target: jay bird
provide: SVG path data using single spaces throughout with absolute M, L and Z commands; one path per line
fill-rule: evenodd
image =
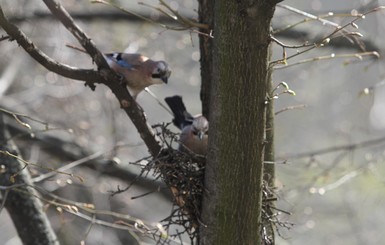
M 120 74 L 126 79 L 128 89 L 133 98 L 136 99 L 137 95 L 143 90 L 147 87 L 154 84 L 158 84 L 167 83 L 171 73 L 171 71 L 168 67 L 168 64 L 164 61 L 155 61 L 148 58 L 140 54 L 122 53 L 111 53 L 107 54 L 103 54 L 106 60 L 111 69 Z
M 176 95 L 172 97 L 166 97 L 165 100 L 170 108 L 174 115 L 173 124 L 181 130 L 179 150 L 186 152 L 191 151 L 196 154 L 203 155 L 207 155 L 208 139 L 208 133 L 209 125 L 208 121 L 204 116 L 199 114 L 194 116 L 187 112 L 186 108 L 182 100 L 182 97 Z

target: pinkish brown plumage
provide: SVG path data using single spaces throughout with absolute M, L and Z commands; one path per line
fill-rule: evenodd
M 171 71 L 168 67 L 168 64 L 164 61 L 154 61 L 140 54 L 118 53 L 113 53 L 109 54 L 104 55 L 111 69 L 120 74 L 126 79 L 128 89 L 135 100 L 139 93 L 147 87 L 154 84 L 158 84 L 167 83 L 171 73 Z
M 181 96 L 174 96 L 172 97 L 166 97 L 165 100 L 167 104 L 168 104 L 174 115 L 173 121 L 174 125 L 182 130 L 180 137 L 180 142 L 179 149 L 182 151 L 191 151 L 197 154 L 202 155 L 207 155 L 208 139 L 208 135 L 209 123 L 207 119 L 202 115 L 197 115 L 193 116 L 187 112 Z

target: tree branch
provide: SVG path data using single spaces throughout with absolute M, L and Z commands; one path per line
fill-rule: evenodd
M 11 123 L 5 123 L 11 135 L 26 141 L 26 143 L 31 145 L 36 143 L 43 149 L 45 153 L 59 157 L 61 161 L 78 161 L 84 159 L 91 158 L 88 160 L 83 162 L 81 166 L 97 171 L 100 174 L 119 179 L 127 183 L 131 183 L 133 182 L 148 191 L 155 190 L 160 188 L 160 193 L 166 198 L 171 199 L 169 190 L 164 188 L 165 186 L 163 182 L 157 181 L 149 181 L 149 179 L 129 171 L 127 168 L 115 163 L 111 160 L 100 158 L 104 153 L 102 152 L 93 152 L 80 146 L 74 142 L 61 139 L 54 136 L 35 134 L 34 137 L 30 137 L 30 132 Z M 27 148 L 25 154 L 21 148 L 21 155 L 29 154 Z M 37 177 L 32 180 L 37 183 L 41 177 Z M 48 172 L 53 175 L 58 174 L 55 172 Z M 90 156 L 97 156 L 99 157 L 90 158 Z
M 43 0 L 43 1 L 54 16 L 59 19 L 59 21 L 63 24 L 66 29 L 72 33 L 72 34 L 79 42 L 87 52 L 92 58 L 100 69 L 104 68 L 105 69 L 109 69 L 109 67 L 101 52 L 96 48 L 94 43 L 80 28 L 80 27 L 75 24 L 73 19 L 60 3 L 54 0 Z
M 30 56 L 42 65 L 47 69 L 60 75 L 71 79 L 87 81 L 89 82 L 93 81 L 97 81 L 100 77 L 96 71 L 87 69 L 80 69 L 69 66 L 58 62 L 54 60 L 38 49 L 30 39 L 16 26 L 9 22 L 5 16 L 1 6 L 0 7 L 0 25 L 7 33 L 11 38 L 11 40 L 15 40 Z
M 130 118 L 139 132 L 141 137 L 147 146 L 152 156 L 155 157 L 159 154 L 161 147 L 158 142 L 153 131 L 148 125 L 143 111 L 136 103 L 126 88 L 121 86 L 122 82 L 120 77 L 110 69 L 106 61 L 100 51 L 95 46 L 92 40 L 76 25 L 71 17 L 68 13 L 59 3 L 54 0 L 43 0 L 43 1 L 51 11 L 73 35 L 91 56 L 101 71 L 105 79 L 104 84 L 110 88 L 120 102 L 122 108 Z
M 47 56 L 34 45 L 22 31 L 8 21 L 3 12 L 0 5 L 0 24 L 7 33 L 12 39 L 16 40 L 19 45 L 22 46 L 27 53 L 46 68 L 51 71 L 68 78 L 86 81 L 86 85 L 89 85 L 94 90 L 94 83 L 102 83 L 109 87 L 118 99 L 122 108 L 130 118 L 137 129 L 141 137 L 148 148 L 151 155 L 155 157 L 159 154 L 161 147 L 156 138 L 154 133 L 147 123 L 143 110 L 137 106 L 136 102 L 129 93 L 125 86 L 122 86 L 123 82 L 121 77 L 110 69 L 101 52 L 95 46 L 92 40 L 74 23 L 72 18 L 68 13 L 59 3 L 54 0 L 43 0 L 44 2 L 51 11 L 74 36 L 96 63 L 99 68 L 99 71 L 74 68 L 60 63 Z
M 331 147 L 326 148 L 307 152 L 292 154 L 283 155 L 277 158 L 277 161 L 291 159 L 298 159 L 302 158 L 313 157 L 319 155 L 327 154 L 342 151 L 352 151 L 357 149 L 369 147 L 375 145 L 383 144 L 385 141 L 385 137 L 380 137 L 382 138 L 373 139 L 356 143 Z

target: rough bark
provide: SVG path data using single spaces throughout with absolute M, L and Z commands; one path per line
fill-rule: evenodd
M 264 154 L 264 170 L 263 177 L 264 183 L 269 189 L 273 190 L 275 183 L 275 154 L 274 131 L 274 121 L 275 117 L 274 110 L 274 100 L 271 100 L 266 106 L 266 136 Z M 275 244 L 275 237 L 273 223 L 267 218 L 263 219 L 263 224 L 265 228 L 265 234 L 272 242 L 272 244 Z M 267 90 L 269 94 L 272 90 L 272 79 L 271 77 L 272 73 L 272 69 L 268 69 L 267 86 Z M 263 209 L 269 216 L 273 216 L 272 208 L 276 205 L 273 201 L 266 204 L 267 206 Z M 271 49 L 270 50 L 269 61 L 271 57 Z M 269 196 L 269 198 L 274 198 L 274 196 Z
M 38 198 L 38 194 L 32 187 L 32 182 L 28 170 L 23 168 L 25 164 L 16 159 L 17 158 L 2 153 L 0 156 L 0 164 L 3 170 L 0 175 L 1 195 L 2 202 L 9 213 L 20 238 L 25 245 L 33 245 L 37 244 L 46 245 L 55 245 L 59 244 L 56 235 L 53 230 L 43 209 L 42 204 Z M 0 114 L 0 150 L 3 152 L 13 152 L 12 147 L 5 140 L 5 129 L 3 121 L 2 114 Z
M 273 164 L 275 161 L 274 133 L 274 121 L 275 117 L 274 106 L 274 100 L 270 100 L 266 107 L 266 138 L 265 151 L 265 155 L 264 159 L 265 159 L 264 179 L 270 186 L 274 186 L 275 170 L 275 165 Z M 272 73 L 273 69 L 270 67 L 267 72 L 267 90 L 269 95 L 273 89 L 272 78 Z M 272 51 L 270 47 L 269 52 L 268 60 L 271 60 Z
M 208 35 L 199 35 L 200 46 L 200 50 L 201 78 L 202 83 L 201 84 L 200 98 L 202 103 L 202 114 L 207 118 L 209 118 L 210 92 L 212 77 L 212 60 L 213 42 L 213 38 L 209 37 L 214 25 L 214 8 L 215 0 L 199 0 L 199 8 L 198 12 L 199 16 L 199 22 L 209 25 L 209 31 L 201 29 L 200 31 Z
M 205 186 L 207 190 L 204 195 L 202 214 L 202 221 L 206 226 L 201 228 L 200 244 L 261 244 L 261 200 L 264 156 L 266 107 L 265 103 L 268 90 L 268 64 L 270 37 L 269 39 L 270 23 L 274 10 L 274 4 L 268 1 L 216 1 L 214 14 L 213 73 L 210 95 L 210 141 L 205 180 Z

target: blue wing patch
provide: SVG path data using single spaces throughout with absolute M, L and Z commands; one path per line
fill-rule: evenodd
M 116 60 L 117 63 L 122 67 L 130 69 L 133 68 L 133 65 L 132 65 L 121 59 L 120 60 Z
M 134 66 L 123 59 L 122 56 L 124 54 L 120 53 L 113 53 L 109 54 L 106 54 L 106 58 L 107 57 L 118 64 L 120 66 L 124 68 L 130 69 L 134 68 Z

